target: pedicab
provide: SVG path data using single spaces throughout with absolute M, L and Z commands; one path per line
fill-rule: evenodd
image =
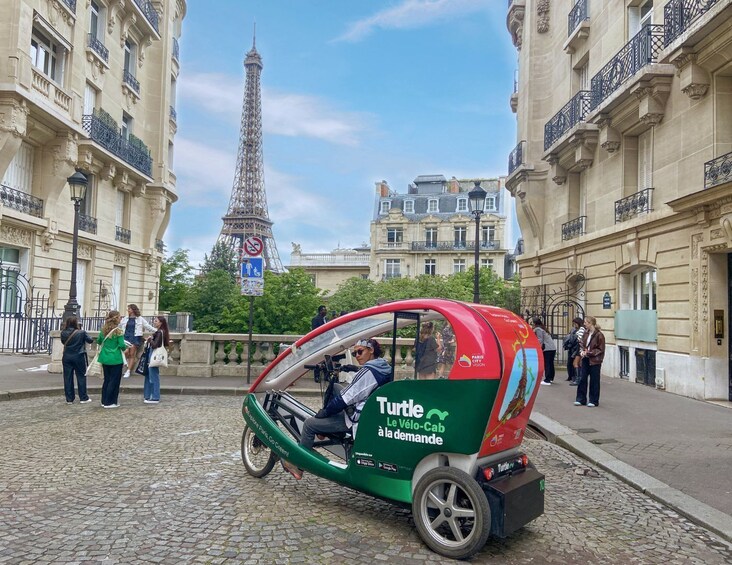
M 447 558 L 466 559 L 481 549 L 491 535 L 504 538 L 544 513 L 544 477 L 520 449 L 543 370 L 543 355 L 534 333 L 523 319 L 508 311 L 495 307 L 441 299 L 414 299 L 395 301 L 338 317 L 314 330 L 280 352 L 252 385 L 242 405 L 245 424 L 241 445 L 242 459 L 248 474 L 261 479 L 283 459 L 312 474 L 411 509 L 418 533 L 428 547 Z M 344 378 L 340 368 L 352 363 L 350 348 L 360 339 L 377 338 L 392 369 L 392 379 L 372 392 L 362 410 L 356 433 L 334 434 L 316 442 L 313 451 L 298 444 L 304 420 L 316 412 L 286 390 L 308 374 L 323 384 Z M 454 362 L 444 378 L 418 379 L 411 354 L 414 336 L 420 336 L 420 326 L 429 321 L 438 328 L 449 324 L 456 340 Z

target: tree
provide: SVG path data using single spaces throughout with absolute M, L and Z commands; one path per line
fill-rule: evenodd
M 225 311 L 235 307 L 239 297 L 239 289 L 229 272 L 218 268 L 196 278 L 189 292 L 184 304 L 188 311 L 193 315 L 194 329 L 200 332 L 222 332 L 222 318 Z
M 202 274 L 206 274 L 215 270 L 221 270 L 229 273 L 234 282 L 239 276 L 239 260 L 235 251 L 224 241 L 217 241 L 213 247 L 210 255 L 204 255 L 204 262 L 201 268 Z
M 189 262 L 188 250 L 182 249 L 177 249 L 173 254 L 165 259 L 161 266 L 159 286 L 160 292 L 158 309 L 163 311 L 176 312 L 183 310 L 182 306 L 186 299 L 187 294 L 192 284 L 192 273 L 193 269 Z
M 373 306 L 377 303 L 377 287 L 376 283 L 368 279 L 364 279 L 359 277 L 353 277 L 340 284 L 337 290 L 327 301 L 328 306 L 331 312 L 336 312 L 345 311 L 350 312 Z

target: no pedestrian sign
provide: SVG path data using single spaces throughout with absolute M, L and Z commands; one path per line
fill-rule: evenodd
M 245 239 L 243 246 L 243 250 L 245 254 L 251 257 L 254 257 L 262 255 L 264 245 L 262 239 L 256 236 L 252 236 Z

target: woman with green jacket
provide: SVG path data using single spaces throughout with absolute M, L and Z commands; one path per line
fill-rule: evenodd
M 120 312 L 113 310 L 107 314 L 104 325 L 97 339 L 100 348 L 97 360 L 102 365 L 104 377 L 101 402 L 103 408 L 117 408 L 123 365 L 123 352 L 127 347 L 124 340 L 124 331 L 118 327 L 120 320 Z

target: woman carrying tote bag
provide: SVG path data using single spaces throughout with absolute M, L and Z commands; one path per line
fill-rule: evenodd
M 97 339 L 100 349 L 96 360 L 102 365 L 104 376 L 101 403 L 104 408 L 117 408 L 123 365 L 123 352 L 126 348 L 123 329 L 118 328 L 120 321 L 120 313 L 113 309 L 107 315 L 101 331 Z
M 160 399 L 160 374 L 159 376 L 160 365 L 152 363 L 152 357 L 156 350 L 160 348 L 167 348 L 170 342 L 168 326 L 165 317 L 161 316 L 156 316 L 153 320 L 153 325 L 156 329 L 155 333 L 148 338 L 148 345 L 147 349 L 148 359 L 148 369 L 144 379 L 144 403 L 153 404 L 159 403 Z

